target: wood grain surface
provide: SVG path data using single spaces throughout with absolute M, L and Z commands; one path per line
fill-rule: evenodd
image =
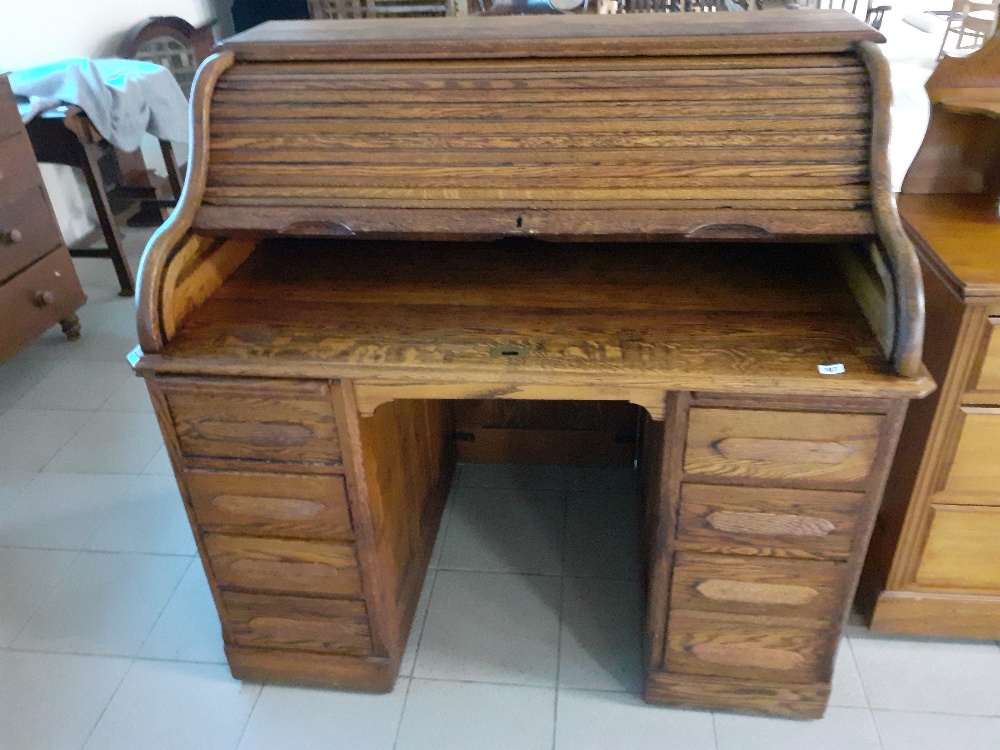
M 250 537 L 236 537 L 217 534 L 205 534 L 204 539 L 208 560 L 221 588 L 234 587 L 277 593 L 295 593 L 334 596 L 360 596 L 362 592 L 357 556 L 353 545 L 333 542 L 319 542 Z
M 867 479 L 880 434 L 880 416 L 873 415 L 818 414 L 699 408 L 692 410 L 684 468 L 687 476 L 714 476 L 774 482 L 803 482 L 807 484 L 854 483 L 859 486 Z
M 695 549 L 714 552 L 799 558 L 845 559 L 852 547 L 857 524 L 856 519 L 864 497 L 859 493 L 791 489 L 757 488 L 686 484 L 682 487 L 678 528 L 678 545 L 683 549 Z

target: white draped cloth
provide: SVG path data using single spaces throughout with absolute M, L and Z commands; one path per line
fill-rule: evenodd
M 159 139 L 180 142 L 188 142 L 187 103 L 185 95 L 168 69 L 157 64 L 135 60 L 74 58 L 42 66 L 11 72 L 7 78 L 18 100 L 22 120 L 26 122 L 44 111 L 65 105 L 79 106 L 104 138 L 123 151 L 133 151 L 139 147 L 144 133 L 148 132 Z

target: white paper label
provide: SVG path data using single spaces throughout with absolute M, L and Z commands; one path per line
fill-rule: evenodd
M 841 363 L 833 363 L 831 364 L 821 364 L 817 366 L 819 373 L 825 375 L 836 375 L 845 373 L 845 366 Z

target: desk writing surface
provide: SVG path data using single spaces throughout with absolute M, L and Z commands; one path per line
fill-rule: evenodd
M 768 390 L 774 378 L 792 379 L 803 389 L 847 395 L 860 388 L 889 392 L 925 387 L 893 376 L 865 319 L 840 276 L 831 252 L 822 247 L 757 245 L 569 245 L 531 241 L 492 243 L 409 243 L 285 240 L 265 243 L 191 318 L 161 355 L 165 360 L 215 362 L 223 371 L 247 373 L 296 364 L 364 375 L 466 381 L 478 379 L 577 383 L 594 382 L 706 388 L 718 377 L 744 381 L 747 388 Z M 843 362 L 845 375 L 820 376 L 818 363 Z

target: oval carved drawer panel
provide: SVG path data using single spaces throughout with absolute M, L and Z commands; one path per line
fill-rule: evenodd
M 671 588 L 671 608 L 719 612 L 729 614 L 749 614 L 821 620 L 834 617 L 842 607 L 844 564 L 815 561 L 801 561 L 688 554 L 680 553 L 676 557 Z
M 341 464 L 339 439 L 330 385 L 322 381 L 268 381 L 160 378 L 158 382 L 168 404 L 181 450 L 186 458 L 203 459 L 233 459 L 292 464 L 323 464 L 337 466 Z
M 206 533 L 204 540 L 210 563 L 220 587 L 233 587 L 266 591 L 337 596 L 360 596 L 362 592 L 357 559 L 353 545 L 330 542 L 313 542 L 245 537 L 232 537 Z
M 351 539 L 353 535 L 345 483 L 341 476 L 188 471 L 184 472 L 183 479 L 199 523 L 205 530 L 259 535 Z
M 367 610 L 364 601 L 347 599 L 326 599 L 223 592 L 222 596 L 232 639 L 237 645 L 252 647 L 302 650 L 364 656 L 373 653 Z
M 666 671 L 790 683 L 810 683 L 829 679 L 834 648 L 833 640 L 824 629 L 769 624 L 765 618 L 726 616 L 672 609 L 668 626 L 668 636 L 664 664 Z
M 832 483 L 862 484 L 868 477 L 879 440 L 881 417 L 877 415 L 767 411 L 702 407 L 692 409 L 690 413 L 684 468 L 686 474 L 776 481 L 804 481 L 815 484 Z
M 684 484 L 681 489 L 681 499 L 677 530 L 677 542 L 686 549 L 717 553 L 785 557 L 846 559 L 849 554 L 864 496 L 860 493 L 832 491 L 759 488 L 694 484 Z

